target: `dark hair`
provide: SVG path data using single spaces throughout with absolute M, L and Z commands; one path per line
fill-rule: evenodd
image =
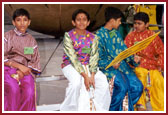
M 79 13 L 83 13 L 87 16 L 88 22 L 90 19 L 90 17 L 88 13 L 82 9 L 77 9 L 77 10 L 73 12 L 72 16 L 72 20 L 75 21 L 76 17 Z
M 30 16 L 28 11 L 22 8 L 18 9 L 16 9 L 13 14 L 13 20 L 17 19 L 16 18 L 16 17 L 21 16 L 26 16 L 29 20 L 30 18 Z
M 107 7 L 105 10 L 105 21 L 108 22 L 111 18 L 112 20 L 112 18 L 116 20 L 116 19 L 121 18 L 122 18 L 123 14 L 118 8 L 112 7 Z
M 134 22 L 136 20 L 140 20 L 144 22 L 145 24 L 149 22 L 149 18 L 148 14 L 143 12 L 140 12 L 134 15 Z

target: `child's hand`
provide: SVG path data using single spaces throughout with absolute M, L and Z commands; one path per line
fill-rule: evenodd
M 137 55 L 134 55 L 134 61 L 137 63 L 139 63 L 141 59 L 141 57 Z
M 120 64 L 121 63 L 118 63 L 112 66 L 116 69 L 118 69 L 120 65 Z
M 158 67 L 158 71 L 160 72 L 164 72 L 163 71 L 161 67 Z
M 93 74 L 90 78 L 89 85 L 90 83 L 91 87 L 92 85 L 95 90 L 95 79 Z
M 90 89 L 90 80 L 88 76 L 88 75 L 83 72 L 80 74 L 82 75 L 84 79 L 84 83 L 87 90 L 89 91 Z
M 84 78 L 84 83 L 87 90 L 90 91 L 90 85 L 89 81 L 90 81 L 88 76 Z
M 31 69 L 30 68 L 23 65 L 20 65 L 18 69 L 25 75 L 27 75 L 31 74 Z
M 24 76 L 24 74 L 19 70 L 16 71 L 19 77 L 19 80 L 23 78 Z

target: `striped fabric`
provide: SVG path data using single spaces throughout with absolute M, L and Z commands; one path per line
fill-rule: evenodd
M 4 38 L 4 62 L 10 60 L 10 61 L 14 61 L 18 63 L 20 63 L 28 67 L 30 67 L 34 70 L 40 72 L 40 57 L 36 41 L 35 40 L 31 35 L 26 32 L 25 34 L 20 33 L 16 28 L 13 30 L 11 30 L 5 33 Z M 33 48 L 33 54 L 24 54 L 24 48 L 26 47 Z

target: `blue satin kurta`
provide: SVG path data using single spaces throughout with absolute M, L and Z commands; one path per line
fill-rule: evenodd
M 108 80 L 109 80 L 114 76 L 116 76 L 114 80 L 114 86 L 113 90 L 112 99 L 110 107 L 110 111 L 122 111 L 122 108 L 123 100 L 126 94 L 128 93 L 128 106 L 129 104 L 128 110 L 132 111 L 134 109 L 133 105 L 136 104 L 136 103 L 140 97 L 143 89 L 142 83 L 140 81 L 136 76 L 133 70 L 128 64 L 129 63 L 135 66 L 137 66 L 137 65 L 133 60 L 133 56 L 131 56 L 120 62 L 120 65 L 118 69 L 113 69 L 115 68 L 111 67 L 106 70 L 105 69 L 110 62 L 122 51 L 128 48 L 125 45 L 121 36 L 119 32 L 116 30 L 115 29 L 109 30 L 103 27 L 101 29 L 96 32 L 98 33 L 96 33 L 99 38 L 99 60 L 98 65 L 100 70 L 107 76 Z

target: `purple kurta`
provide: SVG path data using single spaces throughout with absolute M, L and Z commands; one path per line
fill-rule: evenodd
M 36 110 L 36 99 L 35 95 L 36 95 L 35 87 L 34 76 L 33 74 L 25 76 L 23 77 L 25 78 L 20 79 L 20 85 L 17 81 L 17 80 L 12 77 L 13 74 L 16 74 L 17 69 L 7 66 L 5 66 L 4 69 L 4 110 L 7 111 L 32 111 Z M 15 28 L 14 30 L 9 31 L 5 33 L 4 42 L 4 62 L 9 61 L 14 61 L 23 65 L 31 68 L 38 73 L 40 72 L 40 62 L 39 58 L 40 58 L 36 41 L 35 40 L 31 35 L 27 33 L 23 35 Z M 33 49 L 33 53 L 29 54 L 27 54 L 24 52 L 24 48 L 27 47 Z

